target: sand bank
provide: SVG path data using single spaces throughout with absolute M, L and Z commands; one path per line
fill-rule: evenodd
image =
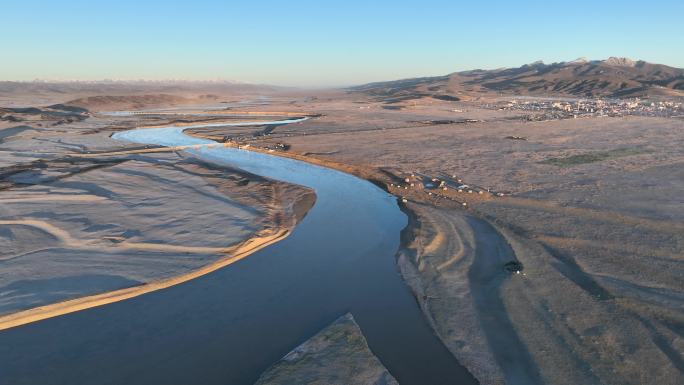
M 207 274 L 234 263 L 263 248 L 282 240 L 289 235 L 290 229 L 282 229 L 269 234 L 262 234 L 248 240 L 233 248 L 227 257 L 194 271 L 176 277 L 149 283 L 139 286 L 76 299 L 44 306 L 0 317 L 0 330 L 6 329 L 66 314 L 112 303 L 117 302 L 180 284 Z

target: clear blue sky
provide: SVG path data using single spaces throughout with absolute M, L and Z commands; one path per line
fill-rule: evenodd
M 209 79 L 222 78 L 249 82 L 288 85 L 342 85 L 417 76 L 439 75 L 465 69 L 515 66 L 541 59 L 547 62 L 570 60 L 583 56 L 593 59 L 621 56 L 684 67 L 684 0 L 642 1 L 476 1 L 465 2 L 428 0 L 416 1 L 296 1 L 215 1 L 209 0 L 175 1 L 114 0 L 106 1 L 59 1 L 3 0 L 0 10 L 0 80 L 65 79 Z

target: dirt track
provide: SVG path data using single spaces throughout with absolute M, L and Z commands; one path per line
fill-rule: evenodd
M 537 368 L 525 345 L 518 335 L 514 325 L 510 319 L 501 294 L 503 281 L 507 279 L 521 279 L 520 274 L 514 274 L 504 269 L 504 265 L 508 262 L 518 260 L 510 246 L 500 233 L 485 221 L 470 216 L 467 220 L 475 236 L 475 256 L 468 273 L 471 288 L 475 306 L 483 329 L 492 352 L 503 373 L 506 383 L 511 385 L 542 384 Z

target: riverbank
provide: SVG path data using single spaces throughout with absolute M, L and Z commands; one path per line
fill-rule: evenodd
M 142 372 L 164 383 L 187 383 L 184 378 L 201 370 L 201 377 L 219 383 L 247 383 L 254 380 L 271 364 L 345 312 L 352 312 L 373 351 L 397 380 L 405 384 L 475 383 L 473 379 L 437 338 L 425 320 L 408 288 L 400 278 L 393 257 L 399 245 L 399 234 L 406 220 L 397 207 L 396 199 L 366 181 L 329 168 L 269 155 L 227 147 L 183 135 L 178 127 L 127 132 L 115 137 L 151 146 L 149 153 L 126 154 L 127 146 L 111 151 L 82 151 L 83 155 L 96 157 L 157 156 L 155 145 L 192 145 L 176 156 L 199 158 L 221 167 L 233 167 L 271 179 L 309 187 L 316 191 L 317 203 L 291 234 L 273 247 L 263 248 L 252 258 L 244 258 L 235 268 L 220 269 L 187 282 L 106 306 L 101 306 L 9 330 L 0 335 L 1 345 L 26 346 L 25 353 L 0 349 L 0 357 L 28 357 L 27 351 L 49 357 L 50 367 L 30 374 L 35 383 L 45 376 L 69 378 L 76 354 L 82 367 L 97 367 L 96 374 L 119 378 L 131 372 Z M 131 335 L 130 322 L 142 323 L 148 327 L 162 327 L 163 339 L 159 332 L 138 334 L 135 340 L 124 338 L 125 349 L 121 344 L 96 344 L 108 357 L 119 355 L 127 361 L 124 372 L 116 360 L 96 361 L 91 354 L 83 355 L 85 345 L 102 336 Z M 61 328 L 60 352 L 26 341 L 36 335 L 26 330 Z M 163 357 L 188 363 L 186 367 L 174 365 L 161 371 L 145 369 L 149 360 L 167 360 Z M 145 346 L 156 351 L 143 360 L 131 363 L 130 356 L 137 354 L 140 338 L 146 340 Z M 226 362 L 219 366 L 197 361 L 197 357 L 225 358 Z M 21 371 L 22 366 L 13 366 L 9 378 L 28 378 Z M 63 363 L 63 350 L 72 352 L 69 364 Z M 76 327 L 81 331 L 75 334 L 64 330 Z M 95 323 L 87 322 L 94 316 L 102 321 Z M 256 344 L 265 347 L 257 350 L 249 349 Z M 98 130 L 98 135 L 105 136 L 107 130 Z M 339 229 L 345 229 L 344 237 L 340 236 Z
M 283 239 L 289 235 L 291 229 L 282 229 L 271 234 L 265 234 L 251 238 L 236 246 L 222 249 L 221 252 L 230 256 L 188 273 L 164 280 L 146 283 L 132 288 L 123 289 L 43 306 L 0 317 L 0 330 L 3 330 L 54 317 L 109 304 L 125 300 L 180 284 L 202 276 L 234 263 L 262 249 Z
M 389 191 L 417 211 L 420 233 L 413 248 L 404 259 L 418 296 L 433 326 L 450 350 L 484 383 L 508 382 L 570 384 L 576 383 L 599 384 L 681 383 L 684 366 L 681 334 L 682 275 L 682 206 L 680 202 L 682 183 L 681 120 L 634 117 L 533 122 L 518 121 L 505 113 L 481 107 L 483 103 L 443 103 L 430 100 L 413 100 L 401 110 L 388 112 L 380 101 L 357 99 L 345 110 L 359 109 L 358 114 L 343 113 L 345 100 L 319 104 L 322 120 L 281 131 L 273 138 L 252 140 L 251 146 L 268 146 L 277 141 L 287 144 L 290 152 L 314 154 L 331 162 L 391 172 Z M 507 361 L 501 341 L 514 342 L 510 346 L 524 346 L 517 360 Z M 593 154 L 611 153 L 617 149 L 638 149 L 624 157 L 604 159 Z M 499 248 L 492 250 L 475 233 L 494 239 Z M 506 260 L 520 263 L 520 274 L 506 270 Z M 445 124 L 410 126 L 410 122 L 433 122 L 443 120 Z M 547 159 L 583 160 L 579 162 L 549 163 Z M 443 180 L 448 191 L 436 188 Z M 471 119 L 460 124 L 454 117 Z M 512 140 L 508 137 L 523 137 L 527 140 Z
M 295 159 L 345 172 L 369 181 L 396 197 L 401 209 L 409 219 L 407 226 L 402 230 L 400 246 L 396 256 L 397 267 L 406 283 L 410 287 L 426 318 L 436 333 L 458 360 L 483 384 L 512 383 L 529 384 L 542 383 L 531 359 L 519 353 L 525 349 L 516 338 L 514 333 L 507 335 L 508 331 L 497 331 L 502 325 L 492 324 L 483 329 L 473 298 L 469 298 L 468 271 L 475 258 L 475 230 L 471 229 L 466 220 L 470 214 L 474 221 L 481 221 L 473 211 L 466 210 L 459 202 L 444 200 L 438 202 L 420 195 L 390 188 L 400 178 L 387 171 L 356 166 L 289 152 L 279 152 L 275 155 Z M 492 261 L 488 269 L 503 278 L 508 274 L 502 269 L 505 263 L 516 258 L 513 253 L 502 255 L 502 260 Z M 513 356 L 518 356 L 504 369 L 496 362 L 495 353 L 508 352 Z M 504 337 L 493 343 L 488 343 L 487 333 L 499 333 Z M 507 245 L 507 241 L 494 230 L 492 242 Z M 496 317 L 507 318 L 506 310 L 500 305 Z M 479 306 L 486 306 L 487 300 L 479 300 Z M 256 147 L 249 147 L 250 151 L 264 151 Z M 504 375 L 504 370 L 518 374 Z M 487 279 L 482 277 L 480 284 L 485 284 Z M 496 311 L 491 308 L 486 312 L 491 314 Z M 451 268 L 457 272 L 448 273 Z
M 681 303 L 681 282 L 675 279 L 681 252 L 681 210 L 675 208 L 673 189 L 680 185 L 664 172 L 679 174 L 669 163 L 681 158 L 679 151 L 667 144 L 648 175 L 632 158 L 533 173 L 546 153 L 567 142 L 588 147 L 586 128 L 577 122 L 543 123 L 550 131 L 539 131 L 539 124 L 478 124 L 485 134 L 464 125 L 447 125 L 425 128 L 370 129 L 360 133 L 356 119 L 340 126 L 334 112 L 328 111 L 322 121 L 276 132 L 275 138 L 249 141 L 251 151 L 261 151 L 279 140 L 292 148 L 276 154 L 334 168 L 367 179 L 395 195 L 413 222 L 406 229 L 397 263 L 434 329 L 453 354 L 484 384 L 531 383 L 638 383 L 648 371 L 644 367 L 656 368 L 660 383 L 678 383 L 683 365 L 679 351 L 681 315 L 672 307 Z M 676 124 L 671 121 L 628 118 L 600 122 L 612 132 L 655 124 L 655 128 L 633 135 L 646 135 L 645 142 L 662 143 L 661 132 L 673 137 Z M 538 141 L 531 144 L 506 141 L 501 132 L 520 131 Z M 640 180 L 651 181 L 663 195 L 652 195 L 636 191 Z M 528 151 L 523 168 L 520 160 L 506 167 L 499 158 L 509 153 L 518 158 Z M 423 187 L 435 177 L 447 182 L 448 191 Z M 629 357 L 643 363 L 643 367 L 627 366 L 620 357 Z M 520 263 L 520 273 L 505 269 L 508 262 Z M 503 196 L 490 193 L 483 185 L 495 187 Z M 661 199 L 672 211 L 658 211 Z M 458 192 L 462 177 L 469 186 Z M 511 189 L 531 191 L 511 196 Z M 323 121 L 330 122 L 329 134 Z M 621 261 L 620 255 L 625 255 L 629 262 Z
M 336 165 L 332 167 L 328 164 L 316 163 L 306 156 L 302 157 L 292 154 L 267 148 L 253 147 L 232 142 L 227 143 L 223 146 L 226 150 L 221 150 L 220 145 L 217 152 L 216 143 L 207 138 L 205 134 L 198 135 L 194 133 L 190 136 L 183 133 L 188 127 L 169 126 L 162 128 L 136 130 L 117 135 L 114 137 L 141 143 L 161 144 L 175 146 L 179 143 L 190 143 L 189 148 L 198 155 L 206 159 L 212 159 L 218 163 L 227 162 L 243 169 L 272 177 L 294 183 L 299 183 L 315 189 L 317 192 L 326 191 L 332 187 L 312 180 L 313 175 L 327 176 L 330 180 L 336 177 L 329 170 L 339 170 L 344 165 Z M 441 367 L 440 371 L 453 373 L 449 375 L 439 374 L 441 384 L 448 378 L 454 381 L 458 379 L 474 383 L 472 376 L 459 365 L 453 363 L 447 367 Z M 354 190 L 353 185 L 369 193 L 377 194 L 366 186 L 358 183 L 360 179 L 349 178 L 349 174 L 353 174 L 347 169 L 343 174 L 338 173 L 346 183 L 342 182 L 341 190 Z M 235 124 L 225 125 L 218 125 L 211 123 L 205 124 L 199 123 L 193 128 L 199 128 L 205 131 L 230 134 Z M 352 201 L 351 196 L 356 194 L 340 193 L 340 189 L 334 188 L 335 192 L 329 191 L 326 195 L 331 193 L 335 196 L 338 203 L 349 205 Z M 357 174 L 363 174 L 363 179 L 372 179 L 374 184 L 387 192 L 387 184 L 376 178 L 371 178 L 370 174 L 355 170 Z M 261 125 L 281 125 L 286 122 L 298 123 L 307 120 L 303 118 L 292 121 L 261 122 Z M 299 164 L 314 164 L 316 168 L 306 167 L 299 171 L 311 175 L 293 174 L 292 170 L 299 168 Z M 283 155 L 279 158 L 296 159 L 297 163 L 279 162 L 273 155 Z M 438 351 L 444 347 L 435 347 L 431 359 L 436 360 Z M 447 353 L 443 359 L 450 361 L 454 358 Z M 253 156 L 248 153 L 259 154 L 265 154 L 268 156 Z M 258 124 L 250 122 L 243 125 L 249 126 Z M 401 317 L 408 317 L 409 313 L 403 313 Z M 398 370 L 398 366 L 393 366 L 392 370 Z M 358 198 L 352 200 L 359 202 Z M 375 338 L 373 333 L 370 337 Z M 283 172 L 282 168 L 288 171 Z
M 17 135 L 5 144 L 5 150 L 18 146 L 17 151 L 41 157 L 35 161 L 13 164 L 1 168 L 0 215 L 0 258 L 5 274 L 0 279 L 0 330 L 124 300 L 183 283 L 238 261 L 286 237 L 315 203 L 315 194 L 309 189 L 271 180 L 237 170 L 213 165 L 179 153 L 180 148 L 135 149 L 129 145 L 118 145 L 101 132 L 85 127 L 86 131 L 75 129 L 52 144 L 52 133 L 45 130 L 38 139 Z M 63 150 L 72 141 L 78 143 L 81 138 L 88 139 L 79 152 Z M 40 145 L 44 151 L 52 145 L 57 151 L 49 156 L 30 150 Z
M 450 310 L 445 306 L 436 312 L 430 302 L 433 298 L 426 294 L 434 288 L 428 288 L 429 282 L 435 279 L 425 268 L 423 261 L 424 250 L 416 246 L 432 241 L 430 248 L 433 252 L 442 246 L 439 243 L 459 237 L 457 228 L 443 229 L 432 235 L 439 239 L 430 239 L 431 235 L 424 232 L 426 223 L 434 221 L 444 211 L 444 205 L 451 206 L 455 215 L 464 216 L 467 212 L 460 203 L 444 201 L 436 205 L 434 199 L 429 201 L 415 191 L 400 195 L 390 187 L 401 178 L 389 171 L 340 163 L 307 155 L 284 151 L 276 152 L 250 145 L 246 150 L 293 159 L 337 170 L 367 180 L 387 192 L 396 196 L 400 208 L 409 218 L 408 224 L 402 231 L 399 249 L 396 255 L 397 268 L 406 283 L 411 289 L 425 316 L 435 332 L 459 361 L 483 384 L 493 384 L 502 382 L 505 378 L 509 381 L 532 384 L 540 382 L 537 373 L 529 369 L 534 365 L 532 361 L 524 356 L 515 360 L 513 366 L 523 366 L 522 370 L 532 372 L 516 374 L 517 378 L 504 377 L 491 352 L 511 352 L 515 355 L 521 352 L 519 345 L 510 346 L 511 338 L 505 338 L 490 347 L 477 320 L 472 301 L 464 303 L 450 303 Z M 442 267 L 461 264 L 460 259 L 474 258 L 469 253 L 473 249 L 465 250 L 465 245 L 461 245 L 460 251 L 454 255 L 451 247 L 441 251 L 436 258 L 449 259 L 442 262 Z M 504 260 L 495 262 L 488 268 L 496 272 L 511 258 L 515 259 L 514 255 L 503 255 Z M 491 325 L 486 332 L 497 333 L 496 328 L 502 325 Z M 439 289 L 437 295 L 443 295 L 453 289 Z M 506 317 L 505 310 L 500 308 L 499 316 Z M 452 311 L 454 305 L 461 310 L 456 313 Z M 203 139 L 207 136 L 189 134 Z M 332 365 L 324 371 L 332 370 L 336 366 Z M 410 196 L 411 201 L 405 200 L 404 195 Z M 494 241 L 506 243 L 502 238 Z M 219 128 L 211 131 L 222 133 Z M 429 206 L 433 212 L 425 211 Z M 453 334 L 458 333 L 458 339 Z M 514 371 L 521 369 L 514 367 Z M 459 282 L 465 283 L 467 279 Z
M 137 250 L 147 252 L 176 252 L 188 254 L 212 254 L 221 256 L 216 260 L 193 270 L 164 279 L 154 280 L 131 287 L 45 305 L 0 316 L 0 330 L 3 330 L 54 317 L 133 298 L 141 295 L 168 288 L 200 277 L 237 262 L 262 249 L 286 238 L 315 203 L 315 194 L 310 191 L 301 192 L 287 191 L 280 188 L 273 202 L 279 202 L 271 207 L 267 226 L 239 243 L 225 247 L 187 246 L 156 243 L 128 242 L 124 238 L 112 240 L 116 243 L 107 242 L 103 245 L 94 243 L 86 244 L 71 237 L 69 233 L 43 221 L 25 220 L 0 221 L 0 225 L 11 226 L 34 227 L 52 236 L 62 242 L 62 247 L 94 252 L 105 248 L 112 253 L 124 253 L 124 250 Z

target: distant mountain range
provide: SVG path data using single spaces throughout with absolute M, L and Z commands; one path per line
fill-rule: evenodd
M 450 100 L 497 95 L 565 96 L 580 97 L 611 97 L 615 98 L 672 96 L 684 98 L 684 69 L 623 58 L 612 57 L 605 60 L 594 60 L 578 59 L 573 61 L 548 64 L 541 62 L 527 64 L 517 68 L 507 68 L 491 70 L 474 70 L 454 73 L 444 76 L 409 79 L 368 84 L 351 88 L 352 91 L 358 91 L 384 98 L 408 98 L 430 96 L 440 99 Z

